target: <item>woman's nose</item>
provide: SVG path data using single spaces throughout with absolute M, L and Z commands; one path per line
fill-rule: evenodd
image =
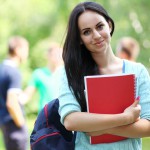
M 101 34 L 96 30 L 94 30 L 93 33 L 93 38 L 96 39 L 100 38 L 101 36 Z

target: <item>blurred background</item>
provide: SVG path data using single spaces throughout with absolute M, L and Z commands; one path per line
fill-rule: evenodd
M 7 49 L 7 43 L 10 36 L 17 35 L 23 36 L 29 41 L 30 45 L 30 55 L 28 61 L 20 67 L 23 77 L 23 88 L 26 86 L 31 74 L 34 69 L 40 67 L 45 66 L 45 56 L 44 54 L 50 41 L 55 41 L 61 43 L 63 46 L 63 42 L 68 18 L 71 11 L 76 4 L 83 1 L 83 0 L 25 0 L 0 0 L 0 63 L 6 55 Z M 117 42 L 121 37 L 126 36 L 132 36 L 139 42 L 140 46 L 140 54 L 137 61 L 143 63 L 150 71 L 150 33 L 149 18 L 150 0 L 132 0 L 128 1 L 122 0 L 94 0 L 92 1 L 100 2 L 106 9 L 110 15 L 114 20 L 115 24 L 115 31 L 112 40 L 112 47 L 115 52 Z M 37 100 L 38 94 L 25 106 L 25 110 L 27 115 L 27 121 L 29 129 L 29 133 L 32 131 L 35 119 L 37 115 Z M 143 138 L 143 150 L 148 150 L 150 146 L 150 138 Z M 4 150 L 3 145 L 2 137 L 0 132 L 0 150 Z

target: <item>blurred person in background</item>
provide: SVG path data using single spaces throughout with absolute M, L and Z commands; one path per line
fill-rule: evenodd
M 132 61 L 136 61 L 140 52 L 140 48 L 139 44 L 136 39 L 135 39 L 131 37 L 124 37 L 120 39 L 117 45 L 116 52 L 116 56 L 121 57 L 119 58 L 126 59 Z
M 26 60 L 28 56 L 29 46 L 28 42 L 25 38 L 18 36 L 14 36 L 12 37 L 11 37 L 8 43 L 8 55 L 6 59 L 0 64 L 0 128 L 3 134 L 6 150 L 26 150 L 27 148 L 28 135 L 23 110 L 23 108 L 19 102 L 19 96 L 21 93 L 21 84 L 22 80 L 21 78 L 21 74 L 18 68 L 21 63 Z
M 140 51 L 140 47 L 139 44 L 136 39 L 135 39 L 131 37 L 124 37 L 120 39 L 117 45 L 116 52 L 116 56 L 120 57 L 122 59 L 126 59 L 131 61 L 135 61 L 133 62 L 137 61 L 137 59 L 139 55 Z M 148 67 L 147 69 L 150 75 L 150 70 Z
M 37 91 L 39 95 L 38 107 L 38 111 L 40 111 L 44 106 L 47 103 L 51 100 L 55 98 L 57 98 L 57 83 L 55 79 L 55 72 L 58 70 L 56 69 L 62 65 L 63 65 L 62 54 L 62 48 L 60 48 L 59 44 L 55 42 L 51 42 L 46 54 L 47 60 L 47 66 L 36 69 L 33 71 L 31 79 L 28 85 L 24 91 L 24 104 L 28 102 L 33 96 L 36 92 Z M 22 97 L 21 99 L 23 99 Z

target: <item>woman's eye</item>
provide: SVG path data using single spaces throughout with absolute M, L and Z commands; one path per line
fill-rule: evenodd
M 99 25 L 97 28 L 97 30 L 102 30 L 103 29 L 103 25 Z
M 83 34 L 85 35 L 89 35 L 90 33 L 90 31 L 88 30 L 86 31 L 84 31 Z

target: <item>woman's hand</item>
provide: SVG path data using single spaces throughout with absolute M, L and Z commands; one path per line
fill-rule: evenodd
M 140 118 L 140 114 L 141 108 L 139 104 L 139 99 L 136 99 L 134 103 L 124 110 L 123 114 L 125 114 L 129 120 L 127 125 L 131 124 L 139 120 Z M 103 130 L 101 130 L 93 132 L 87 132 L 86 134 L 89 136 L 96 136 L 104 134 L 111 134 L 110 130 L 111 132 L 111 130 L 114 131 L 112 130 L 117 129 L 117 127 L 115 128 L 110 128 Z
M 123 113 L 127 115 L 129 118 L 129 124 L 133 123 L 139 120 L 140 118 L 141 106 L 139 104 L 139 99 L 136 99 L 133 104 L 129 106 L 129 107 L 125 109 Z

